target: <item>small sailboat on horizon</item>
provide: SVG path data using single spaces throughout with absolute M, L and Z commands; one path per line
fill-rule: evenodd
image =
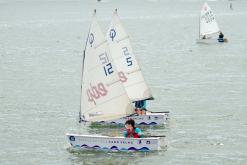
M 197 39 L 197 43 L 203 43 L 207 44 L 220 43 L 228 42 L 228 41 L 225 37 L 224 39 L 224 35 L 221 31 L 216 20 L 215 16 L 213 12 L 207 3 L 205 2 L 201 10 L 199 20 L 199 39 Z M 218 38 L 215 37 L 216 34 L 218 34 Z

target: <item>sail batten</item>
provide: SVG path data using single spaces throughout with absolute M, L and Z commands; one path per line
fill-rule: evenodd
M 209 35 L 211 35 L 219 32 L 220 30 L 218 24 L 217 24 L 215 16 L 213 12 L 207 3 L 204 3 L 204 4 L 201 11 L 200 15 L 199 30 L 200 36 Z
M 121 38 L 115 41 L 119 43 L 120 42 L 126 39 L 129 39 L 129 36 L 128 36 Z
M 143 100 L 152 97 L 152 94 L 145 81 L 140 68 L 137 60 L 133 52 L 129 37 L 122 24 L 116 10 L 113 14 L 113 16 L 111 24 L 107 32 L 106 38 L 107 38 L 110 48 L 111 54 L 117 69 L 118 70 L 120 79 L 122 78 L 122 82 L 129 97 L 131 101 Z

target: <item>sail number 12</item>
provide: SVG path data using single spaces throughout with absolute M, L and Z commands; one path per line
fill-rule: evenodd
M 108 56 L 106 52 L 105 52 L 101 54 L 100 53 L 99 58 L 100 60 L 102 65 L 103 65 L 104 72 L 106 76 L 107 76 L 113 73 L 114 72 L 112 66 L 111 62 L 109 62 L 109 60 Z

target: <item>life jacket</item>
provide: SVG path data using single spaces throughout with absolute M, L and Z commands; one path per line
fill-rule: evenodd
M 145 108 L 145 104 L 146 100 L 140 100 L 135 102 L 135 107 L 138 108 Z
M 223 39 L 224 37 L 224 35 L 223 34 L 219 34 L 219 39 Z
M 128 138 L 132 137 L 136 138 L 140 138 L 140 136 L 136 133 L 135 132 L 135 127 L 134 130 L 133 128 L 131 132 L 129 128 L 127 131 L 127 136 Z

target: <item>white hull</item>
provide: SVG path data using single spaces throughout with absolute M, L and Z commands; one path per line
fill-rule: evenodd
M 139 115 L 135 114 L 127 117 L 120 118 L 120 119 L 105 121 L 97 122 L 98 124 L 107 125 L 121 125 L 125 124 L 125 122 L 129 119 L 133 119 L 135 121 L 136 125 L 163 125 L 167 123 L 169 121 L 170 117 L 169 112 L 164 112 L 158 113 L 146 111 L 148 112 L 144 115 Z
M 93 150 L 114 151 L 145 151 L 143 152 L 152 151 L 157 151 L 165 148 L 166 146 L 164 137 L 136 138 L 113 137 L 106 136 L 88 135 L 70 134 L 66 134 L 67 137 L 71 146 L 76 149 L 83 150 Z
M 209 38 L 207 39 L 197 39 L 196 42 L 202 44 L 212 44 L 225 43 L 226 41 L 226 39 L 224 39 L 224 42 L 219 42 L 218 39 L 213 38 Z

